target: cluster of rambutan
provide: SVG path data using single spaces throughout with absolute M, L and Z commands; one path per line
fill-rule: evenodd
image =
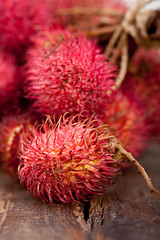
M 129 152 L 138 157 L 148 145 L 152 139 L 159 136 L 160 131 L 159 122 L 160 82 L 159 56 L 156 50 L 149 52 L 143 49 L 136 52 L 122 87 L 118 91 L 114 91 L 117 68 L 111 64 L 102 52 L 95 39 L 87 39 L 83 33 L 70 31 L 66 28 L 73 23 L 69 15 L 64 25 L 64 16 L 58 15 L 58 11 L 72 7 L 83 6 L 88 7 L 92 4 L 101 7 L 106 6 L 112 9 L 118 8 L 126 12 L 126 7 L 118 2 L 108 0 L 98 1 L 94 0 L 90 1 L 69 1 L 60 0 L 55 10 L 52 6 L 56 4 L 54 0 L 27 1 L 9 0 L 4 1 L 0 0 L 0 29 L 1 33 L 0 46 L 0 107 L 1 111 L 0 134 L 0 142 L 1 164 L 11 175 L 17 176 L 21 183 L 35 196 L 51 203 L 57 202 L 68 203 L 77 202 L 88 199 L 93 195 L 102 194 L 107 186 L 111 185 L 116 177 L 128 166 L 126 157 L 113 148 L 113 144 L 116 138 Z M 33 124 L 38 121 L 43 123 Z

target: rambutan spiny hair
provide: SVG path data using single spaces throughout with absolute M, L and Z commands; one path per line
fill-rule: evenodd
M 150 127 L 149 135 L 151 139 L 159 138 L 160 132 L 160 57 L 159 50 L 157 49 L 145 50 L 147 49 L 140 48 L 135 54 L 133 59 L 130 65 L 130 69 L 122 86 L 124 93 L 130 95 L 128 96 L 136 95 L 139 100 L 143 104 L 146 109 L 145 116 L 146 114 L 146 119 L 147 123 Z
M 136 157 L 140 156 L 144 150 L 145 149 L 146 149 L 149 143 L 150 135 L 149 133 L 150 129 L 150 124 L 147 123 L 145 114 L 146 112 L 146 107 L 144 107 L 142 103 L 132 94 L 131 96 L 128 96 L 128 94 L 123 92 L 122 90 L 118 90 L 114 95 L 113 100 L 107 109 L 104 109 L 104 115 L 102 121 L 103 123 L 108 124 L 111 128 L 115 129 L 115 133 L 117 137 L 125 148 L 126 150 L 130 152 Z
M 76 36 L 61 28 L 54 30 L 47 30 L 40 33 L 33 39 L 34 45 L 28 52 L 26 71 L 26 78 L 24 87 L 27 98 L 33 101 L 33 108 L 44 116 L 48 114 L 56 114 L 57 119 L 66 112 L 68 112 L 73 115 L 78 114 L 86 109 L 91 116 L 95 112 L 101 112 L 103 108 L 110 100 L 110 96 L 113 91 L 112 87 L 115 85 L 114 79 L 116 75 L 115 70 L 115 66 L 112 66 L 109 61 L 105 61 L 106 59 L 104 55 L 100 53 L 100 49 L 96 46 L 95 41 L 87 40 L 85 36 Z
M 1 115 L 3 110 L 7 111 L 7 108 L 11 108 L 10 104 L 12 103 L 12 106 L 17 104 L 19 100 L 20 96 L 21 80 L 18 73 L 18 68 L 16 65 L 14 57 L 9 54 L 7 54 L 2 51 L 0 51 L 0 107 Z
M 45 26 L 50 24 L 51 20 L 51 16 L 50 16 L 48 7 L 46 7 L 45 2 L 45 0 L 1 0 L 0 3 L 0 30 L 1 34 L 0 43 L 2 47 L 6 50 L 19 54 L 24 52 L 24 50 L 30 43 L 30 37 L 34 34 L 45 25 Z
M 63 121 L 59 120 L 57 124 L 52 121 L 51 117 L 48 116 L 44 123 L 40 126 L 35 126 L 27 133 L 23 134 L 20 141 L 20 161 L 18 173 L 21 184 L 26 186 L 27 188 L 33 195 L 50 203 L 58 202 L 65 203 L 70 203 L 82 201 L 90 198 L 94 195 L 98 195 L 102 194 L 105 188 L 113 183 L 113 179 L 121 172 L 117 160 L 115 160 L 112 152 L 110 140 L 113 136 L 108 127 L 104 126 L 94 127 L 94 123 L 91 119 L 87 121 L 78 119 L 76 122 L 72 119 L 68 118 L 63 118 Z

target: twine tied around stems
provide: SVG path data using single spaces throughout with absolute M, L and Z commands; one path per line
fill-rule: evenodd
M 136 2 L 136 4 L 134 8 L 129 10 L 126 14 L 120 25 L 112 35 L 106 47 L 105 52 L 105 53 L 107 57 L 111 57 L 111 61 L 114 62 L 120 57 L 121 59 L 120 64 L 120 68 L 118 76 L 116 80 L 116 90 L 120 87 L 125 77 L 127 72 L 129 59 L 128 38 L 129 34 L 137 44 L 137 45 L 142 46 L 146 48 L 156 47 L 160 47 L 160 38 L 159 41 L 157 39 L 152 41 L 150 38 L 150 36 L 147 31 L 147 25 L 148 19 L 152 16 L 154 11 L 152 10 L 141 12 L 141 9 L 148 4 L 154 1 L 155 0 L 141 0 Z M 114 48 L 115 44 L 116 46 L 114 50 Z

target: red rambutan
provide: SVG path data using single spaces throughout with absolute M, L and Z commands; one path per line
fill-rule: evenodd
M 33 101 L 33 107 L 39 112 L 45 116 L 47 114 L 55 114 L 58 119 L 62 113 L 68 112 L 71 114 L 76 114 L 87 110 L 91 116 L 95 112 L 101 112 L 104 106 L 108 103 L 110 96 L 109 91 L 112 92 L 112 87 L 114 86 L 115 68 L 106 60 L 104 55 L 100 53 L 100 50 L 93 41 L 87 40 L 85 36 L 79 36 L 75 37 L 65 30 L 59 29 L 51 31 L 46 30 L 34 38 L 35 45 L 28 53 L 28 59 L 25 85 L 24 87 L 28 98 Z
M 140 155 L 148 145 L 149 139 L 149 127 L 146 122 L 145 115 L 145 109 L 136 98 L 132 97 L 130 97 L 130 98 L 126 95 L 120 90 L 116 93 L 115 93 L 113 101 L 108 108 L 104 112 L 104 114 L 103 123 L 107 123 L 111 127 L 116 130 L 115 134 L 116 134 L 118 138 L 127 151 L 131 152 L 136 157 Z
M 113 179 L 120 173 L 118 162 L 114 157 L 111 146 L 110 140 L 113 136 L 108 127 L 102 126 L 95 128 L 92 120 L 87 121 L 85 120 L 81 121 L 80 119 L 76 122 L 68 118 L 63 120 L 63 123 L 60 119 L 55 125 L 49 116 L 46 120 L 41 126 L 34 127 L 22 135 L 20 142 L 20 164 L 18 169 L 19 179 L 22 185 L 26 185 L 27 189 L 32 193 L 32 195 L 52 203 L 56 202 L 69 203 L 82 201 L 88 199 L 93 195 L 97 195 L 102 194 L 106 186 L 108 186 L 113 183 Z
M 1 34 L 0 43 L 5 49 L 11 51 L 15 50 L 21 53 L 24 52 L 24 48 L 30 43 L 30 37 L 41 28 L 41 26 L 47 25 L 50 23 L 50 19 L 49 12 L 47 8 L 44 3 L 46 2 L 43 0 L 20 0 L 22 1 L 16 0 L 0 0 L 0 30 Z
M 139 99 L 146 109 L 146 110 L 145 114 L 147 123 L 150 127 L 150 129 L 149 133 L 151 138 L 153 137 L 154 138 L 160 135 L 160 112 L 159 114 L 160 108 L 160 55 L 158 50 L 157 49 L 147 50 L 140 48 L 142 49 L 139 49 L 137 53 L 136 53 L 131 66 L 130 67 L 130 71 L 127 75 L 126 79 L 122 87 L 125 94 L 131 95 L 136 94 L 137 99 Z
M 1 112 L 2 114 L 2 110 L 8 108 L 7 106 L 12 103 L 12 106 L 18 102 L 20 96 L 21 80 L 18 74 L 18 67 L 17 67 L 13 58 L 13 57 L 8 54 L 4 54 L 3 52 L 0 52 L 0 106 Z
M 0 126 L 0 151 L 2 167 L 11 175 L 13 176 L 17 176 L 17 170 L 19 162 L 18 156 L 19 150 L 19 141 L 21 133 L 25 131 L 33 122 L 33 115 L 31 118 L 31 114 L 26 112 L 27 113 L 19 114 L 15 113 L 14 115 L 9 115 L 5 116 L 1 119 Z

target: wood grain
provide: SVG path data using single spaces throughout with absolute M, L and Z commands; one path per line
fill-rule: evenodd
M 81 205 L 67 206 L 56 204 L 51 206 L 46 203 L 36 199 L 33 199 L 30 195 L 17 181 L 13 179 L 1 170 L 0 173 L 0 240 L 18 240 L 22 239 L 26 240 L 30 239 L 39 240 L 43 239 L 74 240 L 135 240 L 142 239 L 147 240 L 160 240 L 160 200 L 152 195 L 149 191 L 142 178 L 135 168 L 133 168 L 126 171 L 123 176 L 119 177 L 116 184 L 106 190 L 105 194 Z M 139 160 L 146 169 L 152 179 L 154 186 L 160 190 L 160 147 L 157 145 L 152 145 Z

